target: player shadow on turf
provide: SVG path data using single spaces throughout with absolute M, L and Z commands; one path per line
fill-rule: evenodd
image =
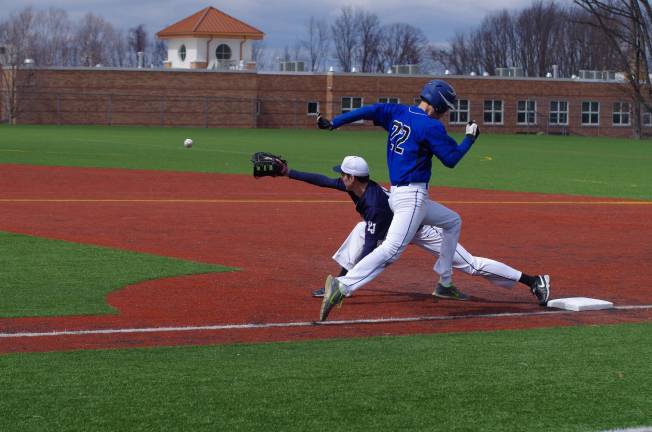
M 384 303 L 395 303 L 393 304 L 415 302 L 430 301 L 434 303 L 447 302 L 454 302 L 462 304 L 467 303 L 473 304 L 482 303 L 513 305 L 537 304 L 529 300 L 505 300 L 487 299 L 471 295 L 468 300 L 462 301 L 451 299 L 437 298 L 430 293 L 399 291 L 384 289 L 370 289 L 356 294 L 352 299 L 355 298 L 355 303 L 349 302 L 350 305 L 362 305 Z M 400 300 L 388 299 L 384 301 L 380 301 L 376 300 L 379 297 L 406 297 L 406 299 Z M 366 300 L 359 301 L 363 297 L 367 297 L 375 300 L 365 301 Z M 376 294 L 381 293 L 381 295 Z

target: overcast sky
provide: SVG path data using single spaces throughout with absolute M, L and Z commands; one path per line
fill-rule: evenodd
M 531 4 L 532 0 L 339 0 L 215 0 L 211 1 L 185 0 L 0 0 L 0 19 L 6 18 L 10 13 L 31 5 L 38 9 L 54 7 L 66 10 L 72 19 L 76 20 L 88 12 L 92 12 L 105 18 L 118 28 L 126 29 L 144 23 L 150 35 L 208 6 L 212 6 L 245 22 L 256 27 L 266 33 L 265 46 L 282 49 L 286 44 L 291 46 L 305 35 L 305 24 L 312 16 L 325 18 L 331 23 L 343 5 L 349 5 L 376 13 L 383 24 L 398 22 L 408 23 L 422 29 L 432 43 L 445 43 L 458 31 L 466 31 L 476 27 L 487 13 L 503 9 L 520 9 Z M 569 4 L 572 0 L 558 0 L 557 3 Z

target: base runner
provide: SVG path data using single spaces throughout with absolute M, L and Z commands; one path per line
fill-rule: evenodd
M 318 114 L 317 126 L 321 129 L 334 130 L 343 125 L 361 120 L 370 120 L 387 131 L 386 156 L 391 187 L 389 202 L 394 215 L 383 243 L 355 265 L 345 276 L 337 277 L 328 276 L 325 283 L 325 300 L 320 311 L 320 320 L 325 320 L 333 306 L 339 304 L 346 295 L 353 292 L 376 277 L 390 264 L 398 260 L 421 226 L 425 224 L 442 228 L 442 244 L 439 257 L 435 265 L 442 291 L 455 289 L 453 282 L 453 261 L 462 226 L 462 219 L 456 212 L 431 199 L 428 193 L 433 156 L 449 169 L 455 167 L 472 147 L 480 132 L 477 124 L 472 121 L 467 124 L 465 138 L 458 144 L 447 132 L 441 120 L 449 109 L 454 109 L 457 98 L 455 91 L 449 83 L 439 80 L 427 82 L 421 92 L 419 105 L 410 106 L 397 104 L 380 103 L 360 108 L 338 115 L 331 121 Z
M 319 174 L 303 172 L 285 167 L 279 171 L 279 175 L 306 182 L 315 185 L 344 191 L 349 194 L 364 222 L 359 222 L 332 258 L 342 267 L 340 275 L 344 275 L 362 259 L 384 241 L 393 216 L 388 200 L 389 192 L 374 181 L 370 180 L 368 164 L 363 158 L 356 156 L 346 156 L 340 165 L 332 169 L 340 174 L 340 178 L 331 178 Z M 549 297 L 550 283 L 549 275 L 531 276 L 500 262 L 488 258 L 472 256 L 462 245 L 458 243 L 453 259 L 453 267 L 469 275 L 480 276 L 499 286 L 510 288 L 520 282 L 529 289 L 541 305 L 545 305 Z M 423 225 L 417 231 L 411 243 L 438 257 L 440 253 L 443 239 L 441 228 Z M 443 289 L 442 284 L 437 284 L 433 295 L 442 298 L 468 300 L 468 296 L 453 286 L 449 289 Z M 324 296 L 323 288 L 312 293 L 315 296 Z

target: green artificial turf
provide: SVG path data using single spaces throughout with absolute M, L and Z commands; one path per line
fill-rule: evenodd
M 456 334 L 447 334 L 291 343 L 34 354 L 0 355 L 0 389 L 0 429 L 4 431 L 148 431 L 152 430 L 231 431 L 594 431 L 629 426 L 652 425 L 652 361 L 652 328 L 649 324 Z
M 115 311 L 106 303 L 106 295 L 113 291 L 141 281 L 176 276 L 202 273 L 228 271 L 227 267 L 164 257 L 55 240 L 49 240 L 23 235 L 0 232 L 0 317 L 48 316 L 111 313 Z
M 256 151 L 272 151 L 286 157 L 295 169 L 333 174 L 329 169 L 349 153 L 365 157 L 370 163 L 373 177 L 381 181 L 388 181 L 385 163 L 385 133 L 380 129 L 369 131 L 340 130 L 331 132 L 317 130 L 255 129 L 207 129 L 86 126 L 6 126 L 0 126 L 0 163 L 167 170 L 251 174 L 250 155 Z M 507 135 L 483 133 L 472 149 L 454 169 L 445 168 L 435 158 L 431 184 L 436 185 L 503 190 L 643 199 L 652 200 L 652 181 L 648 172 L 652 162 L 652 141 L 568 136 Z M 189 136 L 196 142 L 192 149 L 185 149 L 181 143 Z
M 0 355 L 0 431 L 160 431 L 164 430 L 213 431 L 598 431 L 621 427 L 652 426 L 652 324 L 636 324 L 462 334 L 444 334 L 271 344 Z M 359 154 L 369 160 L 374 178 L 386 182 L 384 133 L 356 131 L 197 129 L 66 126 L 0 126 L 0 164 L 7 163 L 251 174 L 250 154 L 259 150 L 281 153 L 296 169 L 326 173 L 347 154 Z M 434 162 L 432 185 L 629 198 L 652 199 L 652 142 L 621 139 L 509 135 L 493 135 L 483 132 L 477 144 L 453 171 Z M 182 274 L 226 270 L 218 266 L 16 235 L 0 233 L 0 317 L 38 315 L 111 313 L 105 301 L 106 293 L 138 281 Z M 184 149 L 181 142 L 188 136 L 196 141 L 192 149 Z

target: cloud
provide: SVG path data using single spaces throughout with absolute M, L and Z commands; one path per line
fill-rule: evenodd
M 405 22 L 422 29 L 432 43 L 445 43 L 458 31 L 467 31 L 476 27 L 488 13 L 503 9 L 518 9 L 530 5 L 532 0 L 402 0 L 398 2 L 394 0 L 322 0 L 318 3 L 302 0 L 248 0 L 228 1 L 214 1 L 213 6 L 266 32 L 267 46 L 280 48 L 291 45 L 305 36 L 305 24 L 312 16 L 324 18 L 332 22 L 343 6 L 353 6 L 377 14 L 382 23 Z M 143 23 L 152 34 L 169 25 L 210 5 L 203 0 L 38 0 L 31 0 L 27 3 L 22 0 L 9 0 L 7 5 L 0 10 L 0 19 L 6 18 L 10 12 L 19 10 L 29 4 L 39 9 L 54 7 L 66 10 L 72 19 L 79 19 L 89 11 L 101 16 L 118 28 L 127 29 Z M 560 0 L 561 4 L 571 4 L 572 0 Z

